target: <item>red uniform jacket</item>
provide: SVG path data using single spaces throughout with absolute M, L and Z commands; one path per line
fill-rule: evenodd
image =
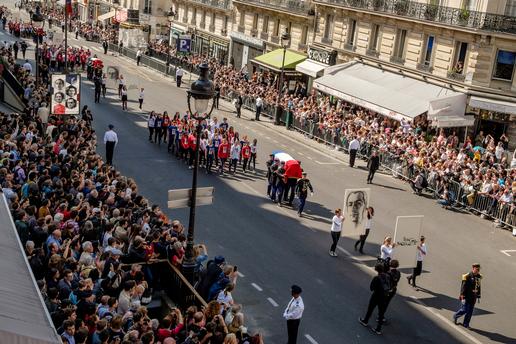
M 251 150 L 249 146 L 243 146 L 242 151 L 242 157 L 245 159 L 249 159 L 251 155 Z
M 226 159 L 229 157 L 230 151 L 230 145 L 227 143 L 222 143 L 224 144 L 220 144 L 218 150 L 218 157 L 222 159 Z

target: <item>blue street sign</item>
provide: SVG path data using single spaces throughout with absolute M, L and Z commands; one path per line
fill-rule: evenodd
M 180 36 L 178 40 L 177 41 L 177 51 L 183 53 L 190 53 L 191 49 L 191 37 L 189 36 Z

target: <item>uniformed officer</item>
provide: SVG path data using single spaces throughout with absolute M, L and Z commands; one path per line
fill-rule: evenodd
M 476 302 L 481 296 L 481 281 L 482 277 L 480 273 L 480 264 L 476 263 L 472 265 L 472 271 L 463 275 L 462 274 L 462 279 L 460 295 L 460 299 L 462 304 L 460 309 L 454 314 L 453 319 L 454 323 L 458 325 L 458 319 L 464 315 L 463 327 L 469 328 L 469 324 L 474 311 L 474 307 Z
M 301 217 L 306 201 L 306 199 L 308 195 L 308 189 L 310 190 L 311 194 L 312 197 L 313 195 L 313 188 L 311 184 L 309 179 L 307 178 L 307 174 L 306 172 L 302 172 L 302 178 L 297 181 L 296 190 L 297 193 L 299 198 L 300 203 L 297 212 L 299 217 Z
M 291 285 L 291 292 L 292 298 L 288 304 L 282 316 L 287 320 L 288 344 L 296 344 L 297 340 L 298 330 L 300 322 L 304 309 L 304 304 L 302 299 L 300 295 L 302 292 L 302 288 L 296 285 Z
M 108 165 L 112 165 L 113 163 L 113 159 L 114 149 L 116 145 L 118 142 L 118 138 L 116 132 L 112 129 L 114 129 L 114 125 L 110 124 L 108 126 L 108 131 L 105 132 L 104 137 L 104 143 L 106 146 L 106 161 Z
M 275 164 L 274 154 L 270 154 L 270 158 L 267 162 L 266 164 L 267 168 L 267 174 L 266 176 L 268 181 L 267 192 L 267 196 L 271 197 L 272 192 L 273 180 L 273 173 L 276 168 L 277 168 L 277 164 Z

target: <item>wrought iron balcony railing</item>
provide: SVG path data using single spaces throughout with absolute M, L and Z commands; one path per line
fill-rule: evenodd
M 473 29 L 501 32 L 516 34 L 516 17 L 476 11 L 417 2 L 408 0 L 314 0 L 314 2 L 327 4 L 349 8 L 353 8 L 375 12 L 382 12 L 387 14 L 408 17 L 412 19 L 430 21 L 447 25 L 465 27 Z
M 276 9 L 286 10 L 297 14 L 310 15 L 314 15 L 315 13 L 309 1 L 291 0 L 232 0 L 235 2 L 241 2 L 247 5 L 254 5 L 262 7 L 266 7 Z
M 190 1 L 202 4 L 208 6 L 225 10 L 229 10 L 230 8 L 231 1 L 229 0 L 190 0 Z

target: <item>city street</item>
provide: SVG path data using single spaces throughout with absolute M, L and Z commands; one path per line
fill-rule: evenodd
M 243 174 L 240 167 L 236 175 L 206 175 L 201 168 L 199 172 L 199 186 L 215 186 L 214 204 L 197 208 L 195 242 L 207 244 L 209 256 L 224 255 L 229 264 L 237 265 L 240 273 L 234 296 L 236 302 L 243 304 L 246 325 L 251 331 L 263 333 L 265 343 L 281 344 L 286 342 L 286 324 L 281 315 L 290 298 L 290 285 L 295 284 L 302 286 L 305 311 L 301 322 L 299 343 L 516 343 L 515 311 L 516 307 L 516 240 L 509 232 L 495 228 L 491 222 L 470 214 L 443 209 L 430 198 L 414 195 L 407 184 L 387 174 L 377 174 L 371 188 L 372 202 L 376 212 L 371 233 L 365 247 L 366 255 L 361 255 L 352 248 L 356 238 L 344 237 L 340 240 L 336 259 L 329 256 L 331 218 L 334 209 L 343 207 L 344 189 L 366 187 L 367 170 L 363 161 L 359 161 L 358 168 L 349 168 L 346 155 L 309 139 L 298 133 L 274 126 L 269 119 L 259 122 L 251 121 L 252 113 L 244 111 L 241 119 L 237 119 L 229 102 L 221 101 L 220 109 L 211 114 L 221 120 L 224 116 L 240 135 L 258 139 L 258 172 Z M 140 193 L 162 208 L 170 218 L 179 219 L 187 227 L 189 210 L 167 210 L 167 190 L 191 187 L 192 170 L 167 152 L 166 143 L 159 146 L 148 141 L 147 114 L 151 110 L 183 113 L 187 110 L 186 95 L 189 78 L 182 78 L 185 83 L 178 89 L 173 80 L 123 57 L 103 54 L 100 44 L 69 37 L 69 46 L 86 47 L 104 61 L 105 67 L 116 66 L 124 76 L 129 89 L 129 111 L 122 111 L 113 79 L 108 84 L 108 96 L 98 104 L 93 103 L 93 86 L 83 73 L 81 96 L 81 106 L 87 105 L 92 110 L 98 145 L 98 152 L 105 153 L 102 137 L 109 124 L 113 124 L 120 141 L 115 149 L 114 164 L 123 174 L 136 180 Z M 356 321 L 365 313 L 370 294 L 369 287 L 381 243 L 385 236 L 393 234 L 398 215 L 424 215 L 423 231 L 427 239 L 428 255 L 424 263 L 424 274 L 417 280 L 421 287 L 418 291 L 408 285 L 405 278 L 410 270 L 404 269 L 398 291 L 387 312 L 388 324 L 384 327 L 383 336 L 377 336 Z M 275 205 L 266 196 L 265 161 L 273 150 L 283 150 L 302 162 L 314 188 L 314 196 L 308 198 L 304 216 L 299 218 L 293 209 Z M 458 309 L 461 275 L 470 271 L 472 263 L 480 263 L 482 267 L 482 298 L 475 311 L 470 330 L 452 324 L 452 315 Z M 141 86 L 145 88 L 144 111 L 138 109 L 138 90 Z M 12 40 L 11 36 L 1 33 L 0 40 Z M 32 59 L 33 50 L 26 55 Z M 369 324 L 374 325 L 375 314 Z
M 230 104 L 222 101 L 220 111 L 215 111 L 213 116 L 224 117 L 243 135 L 259 140 L 259 173 L 224 177 L 206 176 L 201 171 L 200 186 L 215 186 L 215 205 L 198 208 L 196 226 L 196 241 L 207 243 L 210 255 L 223 254 L 230 263 L 237 265 L 241 274 L 235 294 L 236 302 L 243 303 L 248 328 L 265 333 L 266 342 L 280 343 L 286 340 L 286 329 L 281 314 L 289 298 L 289 288 L 294 282 L 302 286 L 306 308 L 301 327 L 302 343 L 335 343 L 372 343 L 387 341 L 399 343 L 431 342 L 516 343 L 516 331 L 513 325 L 515 302 L 512 294 L 514 290 L 516 255 L 504 250 L 516 249 L 516 242 L 507 231 L 496 230 L 491 223 L 475 216 L 441 209 L 433 200 L 413 195 L 406 184 L 387 175 L 378 175 L 372 188 L 372 201 L 377 213 L 365 257 L 353 253 L 353 239 L 341 238 L 338 258 L 328 257 L 330 220 L 333 208 L 342 207 L 345 188 L 364 187 L 366 176 L 363 162 L 358 169 L 347 168 L 344 156 L 292 132 L 264 123 L 251 122 L 246 118 L 238 119 L 229 111 Z M 82 102 L 93 109 L 95 127 L 100 138 L 108 124 L 113 124 L 121 140 L 115 151 L 115 164 L 125 175 L 135 178 L 142 193 L 153 202 L 165 208 L 168 189 L 191 187 L 191 170 L 167 153 L 165 145 L 159 147 L 147 141 L 146 112 L 167 110 L 169 114 L 186 111 L 186 83 L 180 90 L 168 79 L 125 58 L 101 55 L 98 45 L 87 43 L 105 62 L 106 66 L 120 66 L 129 86 L 130 111 L 124 112 L 116 95 L 111 88 L 108 98 L 94 105 L 91 83 L 83 82 Z M 420 281 L 423 290 L 415 291 L 401 279 L 399 293 L 392 303 L 387 315 L 389 322 L 382 337 L 376 337 L 357 323 L 357 318 L 365 312 L 369 295 L 369 283 L 382 238 L 393 233 L 397 215 L 424 215 L 424 233 L 427 237 L 429 252 Z M 278 207 L 266 198 L 265 161 L 270 151 L 283 150 L 300 160 L 315 189 L 315 196 L 308 199 L 306 216 L 298 219 L 294 210 Z M 461 274 L 468 272 L 472 262 L 481 262 L 484 277 L 482 301 L 477 307 L 470 331 L 453 325 L 450 317 L 459 306 L 458 297 Z M 145 87 L 144 113 L 137 111 L 137 87 Z M 187 210 L 167 212 L 170 217 L 180 219 L 187 225 Z M 73 46 L 85 45 L 83 41 L 70 40 Z M 99 140 L 99 152 L 105 149 Z

